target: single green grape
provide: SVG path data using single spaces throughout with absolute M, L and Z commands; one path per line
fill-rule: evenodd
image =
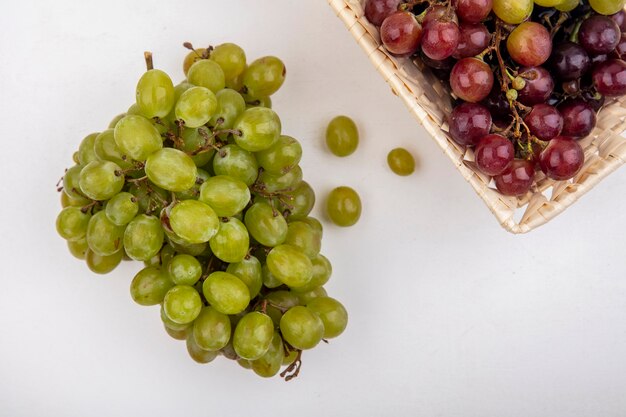
M 140 214 L 133 219 L 126 227 L 124 234 L 123 241 L 125 250 L 129 257 L 138 261 L 144 261 L 148 260 L 157 254 L 161 248 L 164 240 L 164 233 L 158 218 L 144 214 Z
M 297 166 L 301 159 L 302 155 L 302 148 L 299 142 L 291 136 L 281 135 L 276 143 L 267 149 L 256 153 L 256 157 L 259 164 L 266 172 L 276 175 L 283 175 L 287 173 Z
M 110 199 L 106 206 L 105 211 L 107 218 L 114 224 L 118 226 L 122 226 L 126 225 L 135 218 L 138 213 L 139 206 L 134 195 L 128 192 L 121 192 Z
M 272 274 L 267 265 L 267 264 L 262 266 L 262 273 L 263 285 L 267 288 L 272 289 L 280 287 L 280 286 L 284 285 L 282 281 L 280 281 L 277 277 Z
M 556 9 L 563 12 L 568 12 L 574 10 L 580 4 L 580 0 L 562 0 L 560 3 L 555 6 Z
M 338 301 L 330 297 L 319 297 L 312 300 L 307 304 L 307 308 L 320 317 L 324 325 L 324 338 L 327 339 L 334 338 L 340 335 L 346 328 L 348 321 L 348 314 L 344 306 Z
M 245 71 L 243 75 L 243 82 L 248 94 L 254 97 L 265 97 L 273 94 L 283 85 L 286 75 L 286 68 L 284 64 L 279 58 L 272 56 L 267 56 L 256 60 L 251 63 Z
M 130 291 L 132 299 L 139 305 L 150 306 L 159 304 L 163 301 L 166 294 L 174 285 L 165 273 L 156 267 L 146 267 L 137 273 L 131 282 Z
M 218 103 L 216 96 L 212 91 L 204 87 L 192 87 L 185 91 L 177 102 L 175 109 L 176 118 L 184 121 L 186 127 L 193 128 L 197 128 L 207 124 L 217 109 Z
M 188 53 L 184 59 L 183 64 L 183 70 L 186 77 L 189 70 L 192 65 L 199 60 L 206 59 L 207 53 L 206 48 L 198 48 L 192 50 Z
M 350 118 L 346 116 L 337 116 L 331 120 L 327 127 L 326 134 L 326 143 L 331 152 L 336 156 L 343 157 L 350 155 L 356 151 L 359 143 L 359 134 L 358 129 L 354 121 Z
M 178 83 L 174 88 L 175 99 L 175 103 L 179 100 L 183 93 L 194 86 L 194 85 L 189 83 L 185 81 Z
M 215 155 L 213 162 L 213 169 L 216 175 L 225 175 L 241 181 L 250 187 L 256 181 L 258 174 L 258 166 L 257 161 L 253 153 L 247 151 L 234 144 L 229 144 L 220 149 Z
M 200 195 L 199 200 L 205 203 L 215 210 L 216 214 L 220 217 L 231 217 L 242 211 L 248 204 L 251 196 L 249 188 L 243 182 L 228 176 L 223 176 L 219 175 L 210 178 L 205 181 L 200 188 Z
M 226 272 L 236 276 L 248 287 L 249 293 L 251 299 L 255 298 L 259 293 L 263 284 L 262 271 L 262 267 L 260 261 L 254 256 L 245 257 L 241 262 L 231 263 L 227 267 Z
M 269 350 L 274 334 L 274 330 L 271 318 L 265 314 L 258 312 L 252 312 L 247 314 L 240 320 L 235 329 L 233 336 L 233 347 L 238 356 L 247 360 L 255 360 L 260 358 Z
M 349 187 L 343 186 L 333 189 L 328 197 L 326 207 L 328 216 L 336 224 L 343 227 L 348 227 L 357 223 L 360 217 L 362 208 L 360 198 L 356 191 Z
M 328 282 L 332 274 L 332 265 L 326 257 L 320 254 L 311 260 L 312 264 L 312 278 L 306 285 L 291 289 L 295 292 L 300 293 L 307 293 L 323 286 Z
M 101 160 L 114 162 L 124 170 L 133 168 L 133 162 L 131 161 L 123 159 L 123 155 L 115 141 L 114 134 L 114 130 L 111 128 L 104 131 L 97 136 L 94 143 L 94 150 L 97 156 Z
M 93 161 L 85 166 L 80 172 L 79 183 L 80 188 L 83 194 L 94 200 L 105 200 L 109 199 L 121 191 L 125 182 L 125 178 L 118 165 L 109 161 Z
M 236 276 L 226 272 L 217 271 L 209 275 L 203 283 L 203 293 L 210 305 L 218 311 L 224 314 L 238 314 L 245 310 L 250 301 L 250 295 L 247 285 Z
M 228 263 L 234 263 L 241 262 L 247 254 L 249 249 L 249 234 L 244 224 L 235 217 L 227 218 L 220 225 L 218 233 L 212 238 L 209 243 L 212 253 L 219 259 Z
M 88 205 L 89 201 L 82 193 L 80 187 L 80 174 L 83 168 L 83 165 L 75 165 L 67 170 L 63 178 L 63 190 L 68 196 L 80 201 L 85 201 Z
M 292 191 L 302 182 L 303 174 L 302 170 L 298 164 L 295 167 L 286 173 L 281 175 L 272 174 L 265 171 L 260 174 L 258 178 L 258 181 L 263 184 L 264 190 L 265 190 L 271 193 Z
M 98 157 L 95 152 L 94 147 L 95 140 L 99 133 L 92 133 L 85 137 L 81 142 L 79 146 L 78 155 L 78 164 L 82 165 L 86 165 L 93 161 L 97 161 Z
M 150 180 L 158 186 L 166 190 L 175 192 L 188 190 L 194 186 L 196 180 L 197 168 L 190 156 L 179 150 L 172 148 L 163 148 L 151 154 L 146 160 L 145 169 L 146 174 Z
M 196 182 L 193 187 L 187 190 L 180 192 L 175 193 L 177 200 L 184 200 L 197 199 L 200 194 L 200 188 L 203 183 L 210 178 L 210 174 L 204 170 L 198 167 Z
M 306 217 L 300 220 L 301 221 L 307 224 L 320 234 L 320 237 L 324 236 L 323 235 L 323 227 L 320 221 L 317 219 L 313 217 Z M 292 216 L 291 214 L 290 219 L 294 220 L 293 215 Z
M 186 340 L 186 344 L 187 350 L 191 358 L 196 362 L 202 364 L 206 364 L 212 362 L 219 354 L 219 352 L 212 351 L 208 351 L 200 348 L 197 344 L 193 335 L 194 334 L 189 334 Z
M 178 340 L 182 341 L 187 340 L 191 332 L 191 327 L 190 325 L 186 325 L 183 329 L 179 330 L 175 330 L 170 328 L 165 325 L 164 324 L 164 329 L 169 336 L 176 340 Z
M 285 356 L 283 340 L 278 332 L 274 330 L 274 334 L 269 349 L 262 357 L 251 362 L 251 368 L 259 376 L 267 378 L 275 376 L 280 370 L 284 356 Z
M 170 278 L 176 285 L 186 285 L 193 286 L 200 278 L 202 274 L 202 266 L 198 260 L 193 256 L 185 254 L 181 254 L 173 257 L 167 264 L 167 270 Z
M 163 142 L 160 134 L 156 127 L 149 120 L 142 116 L 129 114 L 119 121 L 114 130 L 114 136 L 115 142 L 122 153 L 137 161 L 145 161 L 149 155 L 159 150 L 163 147 Z
M 71 254 L 76 258 L 84 261 L 86 257 L 89 250 L 88 244 L 87 243 L 86 238 L 84 238 L 74 241 L 67 241 L 68 248 Z
M 191 156 L 191 158 L 197 167 L 201 167 L 209 163 L 215 153 L 215 149 L 211 148 L 206 149 L 204 146 L 206 142 L 205 138 L 211 135 L 205 127 L 201 127 L 199 128 L 184 128 L 182 135 L 182 145 L 181 150 Z M 199 152 L 194 155 L 191 155 L 195 152 Z
M 68 241 L 77 241 L 83 239 L 86 235 L 91 216 L 88 212 L 84 212 L 78 207 L 66 207 L 58 214 L 56 221 L 56 228 L 57 232 L 60 236 Z
M 614 14 L 618 12 L 624 8 L 625 0 L 589 0 L 589 4 L 590 4 L 593 10 L 600 14 L 605 15 L 610 15 Z
M 493 0 L 493 11 L 498 18 L 509 24 L 519 24 L 526 20 L 532 13 L 534 4 L 533 0 Z
M 390 151 L 387 157 L 387 161 L 390 168 L 395 174 L 402 176 L 407 176 L 412 174 L 415 170 L 415 161 L 413 157 L 406 149 L 402 148 L 396 148 Z
M 196 289 L 190 286 L 182 285 L 176 285 L 169 290 L 166 294 L 163 301 L 163 305 L 166 316 L 175 322 L 181 324 L 190 323 L 198 317 L 202 308 L 202 301 Z
M 205 350 L 214 351 L 218 351 L 227 345 L 231 336 L 231 323 L 228 316 L 219 312 L 210 306 L 202 309 L 200 313 L 193 324 L 193 336 L 198 346 Z
M 319 253 L 321 249 L 321 243 L 322 235 L 308 224 L 300 221 L 295 221 L 288 224 L 288 233 L 285 242 L 285 244 L 295 247 L 311 259 L 314 259 Z
M 188 82 L 194 85 L 207 88 L 215 93 L 225 88 L 225 74 L 221 67 L 214 61 L 206 59 L 202 59 L 194 63 L 189 69 L 187 76 Z
M 302 220 L 306 218 L 312 210 L 315 204 L 316 198 L 315 193 L 311 186 L 305 181 L 301 181 L 293 190 L 285 193 L 289 206 L 282 206 L 285 210 L 289 211 L 289 220 Z
M 303 350 L 314 348 L 321 341 L 324 336 L 324 324 L 320 317 L 308 308 L 303 306 L 295 306 L 284 313 L 280 321 L 280 331 L 285 341 L 295 348 Z
M 216 94 L 217 104 L 217 108 L 210 119 L 209 124 L 218 130 L 225 129 L 231 129 L 237 119 L 246 109 L 246 104 L 244 98 L 237 91 L 230 89 L 223 89 Z
M 148 118 L 152 118 L 157 117 L 161 118 L 167 116 L 173 108 L 175 101 L 174 88 L 173 83 L 169 76 L 163 71 L 156 69 L 151 69 L 144 73 L 138 82 L 136 89 L 136 102 L 142 115 Z
M 226 79 L 234 79 L 243 73 L 246 68 L 246 56 L 244 50 L 236 44 L 230 43 L 225 43 L 217 46 L 210 54 L 210 59 L 216 62 L 222 69 Z
M 300 292 L 296 293 L 299 299 L 300 303 L 300 304 L 305 305 L 309 303 L 314 299 L 320 297 L 324 297 L 328 295 L 326 291 L 323 287 L 319 287 L 315 289 L 307 292 Z
M 252 205 L 247 211 L 244 218 L 244 222 L 251 236 L 258 242 L 265 246 L 272 247 L 282 244 L 286 238 L 288 230 L 288 226 L 286 221 L 280 213 L 274 211 L 269 204 L 263 202 L 259 202 Z
M 273 321 L 275 328 L 279 328 L 283 312 L 285 312 L 293 307 L 300 305 L 299 297 L 295 294 L 289 291 L 279 290 L 277 291 L 273 291 L 267 294 L 263 300 L 267 302 L 266 309 L 266 313 Z
M 125 227 L 116 225 L 110 221 L 106 215 L 105 211 L 100 211 L 91 217 L 89 221 L 86 236 L 87 241 L 90 248 L 95 254 L 102 256 L 109 256 L 122 250 L 122 244 L 125 231 Z
M 99 274 L 105 274 L 109 273 L 115 269 L 121 262 L 124 256 L 124 252 L 120 251 L 111 255 L 107 256 L 101 256 L 90 250 L 87 250 L 85 257 L 86 263 L 89 269 L 93 272 Z
M 311 261 L 304 253 L 294 246 L 285 244 L 274 247 L 267 256 L 267 265 L 271 273 L 282 282 L 290 287 L 301 287 L 309 283 L 312 277 L 312 265 Z
M 273 110 L 262 107 L 254 107 L 246 110 L 238 117 L 232 128 L 239 131 L 241 135 L 235 135 L 235 141 L 237 145 L 246 150 L 252 152 L 258 152 L 270 148 L 279 139 L 281 132 L 281 122 L 278 116 Z
M 198 244 L 207 242 L 219 231 L 219 220 L 213 209 L 205 203 L 194 200 L 184 200 L 176 204 L 171 210 L 169 214 L 169 220 L 171 228 L 175 234 L 189 243 Z

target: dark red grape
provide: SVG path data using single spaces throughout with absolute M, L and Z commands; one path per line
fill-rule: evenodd
M 478 23 L 486 19 L 492 10 L 493 0 L 455 0 L 454 3 L 458 17 L 463 21 L 469 23 Z
M 595 55 L 591 57 L 590 56 L 591 62 L 591 66 L 592 68 L 595 64 L 603 62 L 607 60 L 608 59 L 608 55 L 606 54 L 602 54 L 600 55 Z
M 572 80 L 568 81 L 564 81 L 562 84 L 562 91 L 568 95 L 573 96 L 579 93 L 580 91 L 580 81 L 578 80 Z
M 454 65 L 456 61 L 451 57 L 445 59 L 440 61 L 434 60 L 426 56 L 420 49 L 419 53 L 421 58 L 425 65 L 431 68 L 441 70 L 446 70 L 450 71 Z
M 592 77 L 594 86 L 599 93 L 605 96 L 610 97 L 620 96 L 626 94 L 626 61 L 615 59 L 611 59 L 599 64 L 594 67 Z
M 422 41 L 422 51 L 430 58 L 436 60 L 442 60 L 451 56 L 455 51 L 458 45 L 460 35 L 458 25 L 451 21 L 434 20 L 427 23 L 424 27 Z
M 563 118 L 563 124 L 562 135 L 565 136 L 577 138 L 582 138 L 588 136 L 593 130 L 596 124 L 596 114 L 591 105 L 580 98 L 567 100 L 560 105 L 559 105 L 558 109 Z
M 554 87 L 554 82 L 552 77 L 546 69 L 542 67 L 527 67 L 519 69 L 519 74 L 525 81 L 525 85 L 523 89 L 518 92 L 518 101 L 525 105 L 530 106 L 536 104 L 545 102 L 549 98 L 553 91 Z
M 536 104 L 532 109 L 530 113 L 525 117 L 524 121 L 529 128 L 532 134 L 541 140 L 546 141 L 553 139 L 555 137 L 560 135 L 563 128 L 563 118 L 559 112 L 555 107 L 545 104 Z
M 621 32 L 626 32 L 626 13 L 622 10 L 617 13 L 613 15 L 610 16 L 613 21 L 617 24 L 620 29 Z
M 450 83 L 452 90 L 457 97 L 469 102 L 479 102 L 486 98 L 490 93 L 494 83 L 494 77 L 491 68 L 482 60 L 475 58 L 465 58 L 458 61 L 453 68 L 450 77 Z
M 572 80 L 581 78 L 588 70 L 590 66 L 590 58 L 584 48 L 572 42 L 564 42 L 554 47 L 554 49 L 550 58 L 550 66 L 554 71 L 556 76 L 562 80 Z
M 583 99 L 592 107 L 595 112 L 597 112 L 604 106 L 605 102 L 605 97 L 595 91 L 585 90 L 582 93 Z
M 619 41 L 621 32 L 617 23 L 608 16 L 594 15 L 585 20 L 580 27 L 578 36 L 579 44 L 591 55 L 607 54 L 615 49 Z
M 512 59 L 517 63 L 523 66 L 537 66 L 542 64 L 547 61 L 552 52 L 552 39 L 547 29 L 541 24 L 534 22 L 524 22 L 515 28 L 510 34 L 507 40 L 507 49 Z
M 386 18 L 382 24 L 380 31 L 381 39 L 386 49 L 391 53 L 397 55 L 411 55 L 417 51 L 422 37 L 422 28 L 413 14 L 409 12 L 396 12 Z
M 501 174 L 507 168 L 508 168 L 514 159 L 515 153 L 514 147 L 510 140 L 501 135 L 495 134 L 490 134 L 482 138 L 476 146 L 475 157 L 476 164 L 480 171 L 487 175 L 493 176 Z
M 571 138 L 563 136 L 559 136 L 551 140 L 547 147 L 542 152 L 539 159 L 541 170 L 550 178 L 554 180 L 561 181 L 567 180 L 573 178 L 581 169 L 584 163 L 584 153 L 580 144 Z
M 492 118 L 488 109 L 480 104 L 470 103 L 463 103 L 453 109 L 448 119 L 449 129 L 450 135 L 454 141 L 463 146 L 475 146 L 481 138 L 489 134 L 492 123 Z
M 618 44 L 615 49 L 615 52 L 620 59 L 622 59 L 626 58 L 626 33 L 622 33 L 620 37 L 620 42 L 619 40 Z M 606 61 L 606 55 L 605 58 L 602 62 Z
M 402 0 L 367 0 L 365 7 L 365 16 L 369 22 L 376 26 L 380 26 L 387 17 L 393 13 L 397 11 L 398 7 Z
M 534 181 L 535 171 L 533 162 L 521 159 L 515 159 L 507 169 L 502 173 L 494 178 L 496 186 L 500 193 L 507 196 L 522 196 L 528 192 Z
M 484 24 L 480 23 L 473 24 L 469 23 L 462 23 L 459 25 L 460 35 L 459 42 L 456 50 L 451 57 L 458 59 L 475 56 L 479 54 L 488 47 L 492 36 L 487 28 Z
M 446 6 L 434 5 L 428 8 L 421 23 L 425 27 L 428 23 L 436 21 L 451 21 L 458 24 L 458 19 L 456 14 Z
M 482 102 L 483 105 L 486 106 L 494 117 L 500 119 L 505 120 L 509 119 L 511 112 L 509 101 L 506 99 L 505 95 L 502 91 L 500 86 L 495 82 L 489 95 Z

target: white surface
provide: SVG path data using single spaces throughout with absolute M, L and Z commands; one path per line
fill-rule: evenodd
M 527 236 L 512 236 L 501 230 L 488 210 L 394 96 L 323 0 L 204 1 L 26 1 L 5 3 L 0 18 L 0 119 L 3 129 L 0 167 L 2 192 L 0 239 L 0 416 L 270 416 L 419 416 L 464 417 L 623 416 L 626 408 L 626 263 L 624 257 L 626 169 L 617 172 L 553 222 Z M 138 264 L 126 264 L 110 276 L 95 276 L 70 256 L 53 227 L 59 207 L 55 186 L 83 135 L 102 128 L 133 101 L 134 86 L 143 69 L 142 51 L 153 50 L 156 65 L 181 79 L 182 42 L 189 40 L 198 45 L 231 41 L 241 44 L 251 58 L 273 53 L 287 62 L 288 80 L 274 101 L 286 131 L 304 144 L 304 173 L 321 197 L 334 186 L 348 183 L 361 193 L 365 211 L 357 227 L 341 230 L 326 223 L 323 251 L 333 260 L 335 272 L 328 289 L 349 308 L 351 322 L 344 336 L 305 354 L 302 375 L 292 383 L 261 379 L 222 359 L 203 367 L 189 360 L 183 343 L 169 338 L 161 327 L 157 308 L 137 307 L 129 297 L 128 286 Z M 354 116 L 362 130 L 362 144 L 356 154 L 344 160 L 328 155 L 321 138 L 326 122 L 339 112 Z M 409 178 L 395 177 L 385 165 L 386 153 L 395 146 L 406 146 L 420 157 L 420 170 Z

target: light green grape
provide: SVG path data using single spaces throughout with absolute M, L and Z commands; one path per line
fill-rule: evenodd
M 272 289 L 277 288 L 283 285 L 283 282 L 281 281 L 275 276 L 271 273 L 267 265 L 263 265 L 262 270 L 263 285 L 267 288 Z
M 189 154 L 197 167 L 201 167 L 209 163 L 215 153 L 214 148 L 203 149 L 206 142 L 205 136 L 202 135 L 210 136 L 208 130 L 203 127 L 198 128 L 185 128 L 182 134 L 183 144 L 181 150 L 186 153 Z M 203 150 L 194 155 L 190 155 L 198 150 L 201 149 Z
M 246 109 L 238 118 L 235 122 L 233 128 L 241 133 L 240 135 L 235 135 L 235 142 L 242 148 L 251 152 L 258 152 L 270 148 L 279 139 L 281 132 L 281 123 L 277 114 L 271 109 L 260 107 Z
M 235 263 L 240 262 L 244 259 L 248 252 L 249 246 L 249 234 L 244 224 L 236 218 L 232 217 L 221 223 L 218 233 L 211 239 L 209 243 L 212 253 L 219 259 L 228 263 Z
M 193 187 L 196 180 L 197 168 L 190 156 L 179 150 L 171 148 L 163 148 L 151 154 L 146 160 L 145 169 L 146 174 L 150 180 L 158 186 L 169 191 L 184 191 Z
M 176 241 L 168 236 L 168 243 L 174 248 L 177 253 L 183 254 L 187 254 L 193 256 L 200 256 L 206 254 L 207 249 L 209 244 L 205 243 L 196 244 L 186 243 L 180 243 Z M 179 237 L 178 240 L 182 240 Z
M 115 163 L 108 161 L 93 161 L 85 166 L 80 172 L 79 183 L 80 189 L 84 195 L 94 200 L 105 200 L 109 199 L 121 191 L 125 182 L 125 176 L 120 172 L 121 168 Z
M 300 303 L 300 304 L 305 305 L 309 303 L 314 299 L 320 297 L 324 297 L 328 295 L 326 291 L 323 287 L 319 287 L 315 289 L 307 292 L 300 292 L 296 293 L 299 299 Z
M 226 43 L 219 45 L 210 53 L 210 59 L 219 64 L 223 71 L 226 79 L 232 80 L 242 74 L 246 68 L 246 56 L 244 50 L 236 44 L 230 43 Z
M 301 220 L 306 218 L 312 210 L 315 204 L 316 199 L 314 190 L 312 188 L 306 181 L 301 181 L 293 190 L 285 193 L 285 195 L 288 201 L 289 207 L 285 206 L 283 208 L 289 211 L 289 220 Z
M 114 136 L 115 142 L 122 153 L 137 161 L 144 161 L 153 153 L 159 150 L 163 147 L 162 137 L 156 127 L 147 119 L 141 116 L 129 114 L 119 121 L 114 130 Z
M 600 14 L 605 15 L 610 15 L 614 14 L 618 12 L 624 8 L 624 0 L 589 0 L 589 4 L 590 4 L 593 10 Z
M 297 166 L 301 159 L 302 155 L 302 148 L 300 144 L 297 140 L 290 136 L 282 135 L 274 145 L 267 149 L 256 153 L 256 157 L 259 164 L 266 172 L 276 175 L 283 175 L 287 173 Z
M 308 257 L 313 260 L 319 253 L 321 249 L 321 234 L 315 230 L 305 222 L 296 221 L 288 224 L 288 234 L 285 243 L 298 249 Z
M 193 87 L 195 86 L 185 81 L 183 81 L 175 86 L 174 88 L 175 96 L 175 102 L 177 102 L 180 98 L 184 92 Z
M 250 64 L 243 74 L 243 82 L 248 94 L 254 97 L 266 97 L 275 93 L 283 85 L 286 75 L 286 68 L 284 64 L 278 57 L 268 56 L 256 60 Z
M 56 221 L 56 229 L 59 235 L 68 241 L 77 241 L 83 239 L 86 235 L 91 216 L 88 212 L 84 213 L 81 208 L 75 207 L 66 207 L 58 214 Z
M 259 176 L 258 181 L 263 184 L 264 190 L 265 190 L 271 193 L 282 192 L 288 192 L 293 190 L 302 182 L 303 174 L 302 169 L 297 165 L 285 174 L 281 175 L 272 174 L 264 171 Z
M 252 205 L 247 211 L 245 215 L 244 222 L 251 236 L 258 242 L 265 246 L 272 247 L 282 244 L 286 238 L 288 230 L 288 226 L 286 221 L 280 213 L 274 211 L 269 204 L 263 202 L 259 202 Z
M 306 307 L 302 306 L 296 306 L 284 313 L 280 321 L 280 330 L 283 337 L 290 345 L 297 349 L 305 350 L 314 348 L 321 341 L 324 336 L 324 325 L 322 319 L 312 311 Z
M 202 59 L 206 59 L 208 55 L 206 48 L 195 48 L 188 53 L 184 59 L 183 64 L 183 70 L 186 77 L 189 70 L 192 65 L 196 62 Z
M 123 155 L 115 141 L 114 135 L 114 131 L 112 128 L 104 131 L 96 137 L 94 145 L 94 151 L 100 160 L 110 161 L 115 163 L 123 169 L 129 169 L 133 167 L 133 163 L 131 161 L 123 159 Z
M 229 144 L 220 149 L 215 155 L 213 162 L 213 169 L 216 175 L 225 175 L 241 181 L 250 187 L 256 181 L 258 174 L 258 165 L 254 154 L 245 150 L 234 144 Z
M 312 265 L 311 261 L 305 254 L 295 247 L 286 244 L 274 247 L 267 256 L 267 265 L 270 272 L 283 283 L 290 287 L 301 287 L 309 283 L 312 277 Z
M 349 187 L 342 186 L 332 190 L 328 197 L 326 207 L 328 215 L 333 222 L 339 226 L 348 227 L 357 223 L 360 217 L 362 208 L 360 198 L 356 191 Z
M 61 204 L 62 208 L 71 207 L 77 207 L 81 208 L 87 205 L 91 202 L 90 200 L 82 197 L 70 197 L 67 193 L 63 192 L 61 194 Z
M 87 243 L 86 238 L 84 238 L 74 241 L 67 241 L 68 248 L 71 254 L 76 258 L 82 260 L 86 258 L 89 248 Z
M 166 294 L 163 301 L 163 306 L 166 316 L 171 320 L 180 324 L 190 323 L 198 317 L 202 308 L 202 301 L 196 289 L 190 286 L 182 285 L 176 285 L 169 290 Z
M 121 192 L 110 199 L 106 206 L 105 211 L 107 218 L 114 224 L 118 226 L 124 226 L 134 219 L 138 212 L 139 206 L 134 195 L 127 192 Z
M 580 0 L 562 0 L 560 3 L 555 6 L 556 9 L 560 11 L 567 12 L 574 10 L 580 4 Z
M 207 124 L 217 109 L 218 103 L 216 96 L 212 91 L 204 87 L 192 87 L 185 91 L 177 102 L 175 109 L 177 119 L 181 119 L 185 122 L 185 126 L 191 128 L 197 128 Z
M 166 294 L 174 285 L 165 273 L 156 267 L 146 267 L 137 273 L 131 282 L 130 291 L 132 299 L 139 305 L 150 306 L 159 304 L 163 301 Z
M 231 217 L 242 211 L 248 204 L 251 196 L 249 188 L 243 182 L 228 176 L 223 176 L 219 175 L 210 178 L 205 181 L 200 188 L 200 195 L 199 200 L 209 205 L 219 217 Z
M 191 325 L 187 325 L 183 328 L 180 330 L 175 330 L 170 328 L 165 325 L 164 324 L 164 328 L 167 334 L 171 337 L 176 340 L 181 340 L 179 341 L 187 340 L 191 332 Z
M 196 182 L 193 187 L 187 190 L 180 192 L 175 193 L 177 200 L 182 200 L 197 199 L 200 194 L 200 187 L 206 180 L 210 178 L 210 174 L 202 169 L 198 168 Z
M 173 108 L 175 102 L 175 98 L 173 82 L 165 72 L 157 69 L 151 69 L 142 75 L 136 87 L 136 102 L 142 115 L 148 118 L 152 118 L 157 117 L 161 118 L 167 116 Z
M 563 2 L 563 0 L 534 0 L 534 3 L 540 6 L 545 7 L 554 7 L 559 4 Z
M 284 312 L 300 304 L 299 297 L 295 294 L 288 291 L 281 290 L 277 291 L 273 291 L 266 295 L 264 301 L 267 301 L 266 309 L 266 313 L 272 320 L 276 328 L 279 328 L 281 319 Z
M 251 299 L 255 298 L 259 293 L 263 284 L 262 271 L 262 267 L 260 262 L 255 256 L 249 256 L 248 258 L 244 258 L 241 262 L 235 263 L 230 263 L 225 271 L 236 276 L 248 287 L 249 293 Z
M 306 293 L 321 287 L 327 283 L 332 274 L 332 266 L 329 260 L 324 256 L 319 254 L 311 260 L 312 264 L 312 278 L 306 285 L 291 289 L 295 292 L 300 293 Z
M 95 152 L 94 147 L 95 140 L 99 133 L 92 133 L 84 138 L 79 146 L 78 155 L 78 164 L 82 165 L 86 165 L 93 161 L 97 161 L 98 157 Z
M 274 334 L 274 330 L 271 318 L 265 314 L 258 312 L 252 312 L 247 314 L 240 320 L 235 329 L 233 336 L 233 347 L 238 356 L 247 360 L 255 360 L 260 358 L 269 350 Z
M 224 72 L 220 66 L 212 60 L 202 59 L 194 63 L 189 69 L 187 76 L 188 82 L 194 85 L 207 88 L 215 93 L 225 88 L 225 77 Z
M 200 348 L 195 341 L 192 333 L 186 338 L 186 344 L 187 350 L 191 358 L 196 362 L 202 364 L 206 364 L 212 362 L 219 354 L 219 352 L 212 351 L 208 351 Z
M 306 217 L 306 218 L 299 220 L 309 225 L 310 226 L 322 236 L 323 236 L 323 227 L 320 221 L 317 219 L 313 217 Z M 289 219 L 293 219 L 293 215 L 289 217 L 291 218 Z
M 193 327 L 191 323 L 180 324 L 173 321 L 167 317 L 164 308 L 164 306 L 161 302 L 160 311 L 160 316 L 163 323 L 165 327 L 177 331 L 187 330 L 191 333 Z M 164 298 L 165 294 L 161 297 Z
M 103 256 L 109 256 L 122 250 L 122 244 L 125 230 L 125 226 L 118 226 L 111 222 L 106 215 L 105 211 L 100 211 L 90 218 L 86 235 L 87 242 L 91 250 L 98 255 Z
M 285 354 L 283 341 L 280 335 L 277 331 L 274 331 L 272 341 L 268 350 L 262 357 L 251 362 L 251 368 L 259 376 L 267 378 L 275 376 L 280 370 Z
M 358 129 L 354 121 L 350 118 L 346 116 L 338 116 L 330 121 L 326 131 L 326 143 L 331 152 L 336 156 L 343 157 L 350 155 L 356 151 L 359 143 L 359 134 Z
M 118 122 L 124 117 L 126 116 L 126 113 L 122 113 L 120 114 L 119 114 L 112 119 L 108 126 L 109 129 L 114 129 L 117 123 Z
M 123 241 L 125 250 L 129 257 L 135 260 L 142 261 L 146 261 L 153 257 L 158 253 L 162 246 L 164 238 L 164 233 L 158 218 L 143 214 L 141 214 L 136 217 L 128 224 L 124 233 Z
M 519 24 L 526 20 L 532 13 L 534 4 L 533 0 L 493 0 L 493 11 L 496 15 L 499 18 L 505 22 L 511 24 Z
M 236 120 L 246 109 L 246 104 L 244 98 L 237 91 L 230 89 L 225 89 L 220 91 L 216 94 L 217 102 L 217 109 L 213 114 L 209 122 L 209 124 L 219 130 L 232 128 Z
M 231 336 L 231 323 L 228 316 L 219 312 L 210 306 L 202 309 L 199 315 L 193 323 L 193 336 L 198 346 L 205 350 L 214 351 L 218 351 L 227 345 Z
M 67 170 L 63 178 L 63 190 L 68 196 L 73 198 L 79 201 L 83 201 L 90 202 L 86 198 L 82 193 L 80 189 L 80 174 L 84 166 L 79 165 L 75 165 Z
M 217 271 L 209 275 L 203 284 L 203 293 L 209 304 L 219 312 L 225 314 L 238 314 L 245 310 L 250 301 L 250 294 L 248 288 L 244 282 L 234 275 L 225 272 Z
M 170 225 L 175 234 L 189 243 L 198 244 L 208 242 L 218 232 L 219 226 L 219 220 L 213 209 L 208 205 L 196 200 L 185 200 L 176 204 L 171 210 L 169 216 Z
M 320 317 L 324 326 L 324 338 L 327 339 L 334 338 L 340 335 L 346 328 L 348 321 L 348 314 L 344 306 L 338 301 L 329 297 L 319 297 L 312 300 L 307 304 L 307 308 Z
M 396 148 L 389 152 L 387 159 L 390 169 L 396 174 L 400 176 L 407 176 L 411 174 L 415 171 L 415 160 L 411 154 L 407 150 L 403 148 Z
M 105 274 L 109 273 L 115 269 L 121 262 L 125 253 L 121 251 L 108 256 L 101 256 L 90 250 L 87 250 L 85 257 L 86 263 L 89 269 L 93 272 L 99 274 Z
M 170 278 L 176 285 L 187 285 L 192 286 L 200 279 L 202 272 L 202 267 L 199 261 L 193 256 L 185 254 L 181 254 L 173 257 L 167 264 L 167 270 Z

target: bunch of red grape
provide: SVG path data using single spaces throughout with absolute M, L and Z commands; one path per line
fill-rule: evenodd
M 381 41 L 389 53 L 396 56 L 411 57 L 422 67 L 429 67 L 434 74 L 451 88 L 454 108 L 448 118 L 449 136 L 460 145 L 473 148 L 476 166 L 481 172 L 494 178 L 497 189 L 506 196 L 520 196 L 526 194 L 534 183 L 536 171 L 541 171 L 551 180 L 562 181 L 572 179 L 583 167 L 585 156 L 579 141 L 589 135 L 595 127 L 598 113 L 608 100 L 626 94 L 626 27 L 625 0 L 499 0 L 365 0 L 365 16 L 374 25 L 380 27 Z

